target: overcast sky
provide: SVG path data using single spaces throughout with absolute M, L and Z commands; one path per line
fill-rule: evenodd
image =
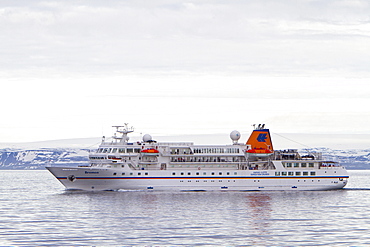
M 104 1 L 0 0 L 0 59 L 1 107 L 0 142 L 26 142 L 67 138 L 83 138 L 111 134 L 111 126 L 127 122 L 135 126 L 137 131 L 155 135 L 176 134 L 229 133 L 236 128 L 243 133 L 251 132 L 253 123 L 265 123 L 276 133 L 329 133 L 339 134 L 370 133 L 370 2 L 358 0 L 291 1 L 287 0 L 209 1 L 180 1 L 176 0 L 128 1 L 110 0 Z

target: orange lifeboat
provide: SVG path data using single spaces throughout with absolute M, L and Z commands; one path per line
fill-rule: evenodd
M 250 149 L 245 152 L 252 156 L 263 157 L 268 156 L 274 153 L 273 152 L 273 151 L 268 149 L 260 148 L 252 148 L 254 149 Z
M 147 155 L 158 155 L 159 153 L 160 152 L 156 149 L 152 148 L 147 148 L 149 149 L 145 149 L 141 151 L 142 154 Z
M 112 156 L 108 156 L 108 159 L 115 160 L 121 160 L 121 158 L 120 157 Z

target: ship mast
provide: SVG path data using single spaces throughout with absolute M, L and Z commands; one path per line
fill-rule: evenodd
M 124 126 L 111 126 L 115 128 L 116 128 L 116 132 L 113 137 L 113 138 L 115 141 L 115 143 L 124 144 L 126 144 L 128 141 L 129 140 L 128 133 L 130 133 L 134 132 L 134 128 L 132 127 L 128 127 L 128 123 L 125 123 Z M 121 134 L 121 136 L 117 136 L 117 133 Z

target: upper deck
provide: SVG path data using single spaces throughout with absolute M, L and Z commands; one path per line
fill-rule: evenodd
M 261 170 L 276 169 L 277 164 L 282 169 L 296 169 L 300 168 L 315 169 L 319 169 L 325 167 L 338 167 L 338 164 L 324 161 L 321 153 L 313 152 L 300 153 L 297 149 L 277 150 L 272 150 L 272 143 L 265 143 L 267 148 L 263 148 L 263 144 L 266 139 L 270 140 L 269 132 L 265 129 L 257 129 L 254 133 L 254 139 L 250 137 L 247 143 L 238 143 L 239 135 L 238 131 L 233 131 L 230 136 L 233 142 L 232 144 L 222 145 L 196 145 L 192 142 L 158 142 L 152 139 L 151 135 L 144 135 L 141 141 L 129 142 L 127 134 L 133 132 L 133 129 L 127 128 L 127 124 L 124 129 L 119 129 L 123 126 L 115 126 L 117 131 L 112 141 L 108 142 L 103 139 L 101 144 L 96 152 L 90 153 L 91 165 L 97 165 L 99 166 L 113 164 L 127 164 L 134 169 L 182 169 L 186 167 L 190 169 L 214 169 L 214 167 L 221 169 L 235 169 L 239 170 L 256 169 Z M 116 135 L 121 133 L 121 137 Z M 259 142 L 257 146 L 256 141 Z

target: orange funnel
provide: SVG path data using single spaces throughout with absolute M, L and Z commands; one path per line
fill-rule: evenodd
M 249 145 L 251 149 L 260 150 L 266 150 L 273 151 L 273 147 L 272 145 L 271 138 L 270 134 L 269 129 L 255 129 L 251 134 L 246 144 Z

